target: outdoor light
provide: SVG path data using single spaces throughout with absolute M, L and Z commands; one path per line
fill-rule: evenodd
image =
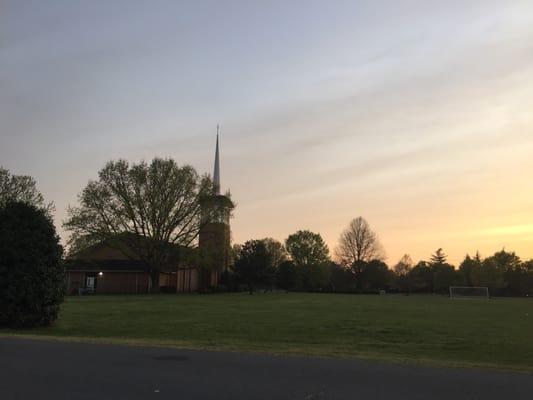
M 99 274 L 99 276 L 103 276 L 103 272 L 99 272 L 98 276 Z

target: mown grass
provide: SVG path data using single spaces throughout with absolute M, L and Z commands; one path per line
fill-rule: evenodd
M 359 357 L 385 360 L 420 362 L 442 365 L 498 367 L 533 371 L 533 299 L 453 300 L 439 296 L 408 296 L 396 295 L 376 296 L 297 293 L 249 294 L 69 297 L 64 304 L 59 321 L 52 327 L 21 331 L 2 330 L 0 333 L 90 339 L 100 341 L 167 345 L 184 347 L 343 357 Z

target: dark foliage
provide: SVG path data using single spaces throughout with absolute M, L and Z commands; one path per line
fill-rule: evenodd
M 235 271 L 240 281 L 246 285 L 250 294 L 252 294 L 257 286 L 266 282 L 274 274 L 270 269 L 272 263 L 271 263 L 267 249 L 264 242 L 261 240 L 251 240 L 244 243 L 244 244 L 240 249 L 235 262 Z
M 61 263 L 62 249 L 54 226 L 44 210 L 21 202 L 13 202 L 0 209 L 0 326 L 25 327 L 48 325 L 57 318 L 60 304 L 64 296 L 64 271 Z
M 292 261 L 283 261 L 279 266 L 276 272 L 276 286 L 287 291 L 295 289 L 297 280 L 296 267 Z

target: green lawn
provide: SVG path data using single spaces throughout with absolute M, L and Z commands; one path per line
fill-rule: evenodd
M 280 293 L 251 295 L 243 294 L 69 297 L 64 304 L 60 319 L 53 327 L 20 332 L 1 330 L 3 334 L 24 334 L 73 338 L 92 338 L 100 341 L 172 345 L 190 348 L 204 348 L 345 357 L 357 357 L 398 361 L 408 361 L 461 366 L 481 366 L 518 369 L 533 371 L 533 299 L 453 300 L 438 296 L 404 296 L 400 295 L 370 296 L 334 294 Z

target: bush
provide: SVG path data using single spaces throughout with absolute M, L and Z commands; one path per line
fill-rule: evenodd
M 5 205 L 0 211 L 0 326 L 25 327 L 48 325 L 57 318 L 60 304 L 65 296 L 64 271 L 61 263 L 61 259 L 63 250 L 61 246 L 53 224 L 45 212 L 25 203 L 13 202 Z

